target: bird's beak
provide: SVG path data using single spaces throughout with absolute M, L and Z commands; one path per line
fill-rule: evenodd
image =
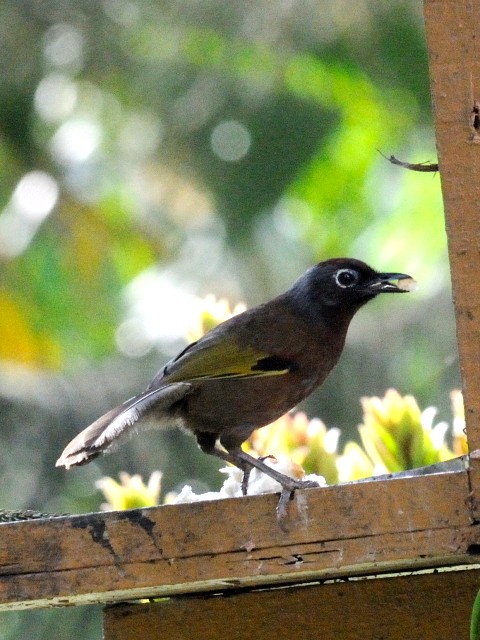
M 410 276 L 406 274 L 396 273 L 378 273 L 374 279 L 367 285 L 370 292 L 375 294 L 384 292 L 399 293 L 414 291 L 417 287 L 417 282 Z

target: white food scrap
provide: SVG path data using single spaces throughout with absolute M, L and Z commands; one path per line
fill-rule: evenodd
M 411 292 L 411 291 L 415 291 L 418 287 L 418 285 L 417 281 L 412 278 L 405 278 L 398 280 L 397 285 L 398 288 L 404 291 Z

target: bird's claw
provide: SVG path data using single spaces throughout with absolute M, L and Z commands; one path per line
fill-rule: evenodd
M 305 481 L 300 481 L 301 485 L 299 488 L 303 489 L 310 488 L 316 488 L 320 487 L 320 485 L 317 481 L 307 480 L 303 480 Z
M 317 488 L 321 485 L 315 481 L 306 480 L 302 481 L 292 479 L 292 483 L 288 483 L 288 486 L 284 485 L 282 489 L 276 509 L 277 520 L 282 530 L 286 532 L 289 531 L 285 525 L 285 522 L 287 518 L 288 510 L 288 503 L 294 498 L 295 490 L 300 489 Z
M 277 459 L 274 455 L 270 454 L 263 456 L 259 456 L 258 459 L 259 460 L 263 462 L 264 461 L 268 459 L 270 459 L 276 462 L 277 460 Z
M 321 486 L 318 482 L 310 480 L 299 480 L 291 479 L 291 481 L 282 484 L 283 490 L 287 490 L 293 493 L 295 490 L 300 489 L 317 488 Z
M 287 531 L 285 526 L 285 522 L 287 517 L 288 505 L 289 501 L 294 498 L 294 491 L 284 488 L 283 487 L 280 496 L 276 509 L 277 520 L 282 530 Z

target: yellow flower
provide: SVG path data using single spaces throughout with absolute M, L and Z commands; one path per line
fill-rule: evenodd
M 402 396 L 395 390 L 389 389 L 382 400 L 377 397 L 363 398 L 361 402 L 364 410 L 363 423 L 358 427 L 363 446 L 376 467 L 384 467 L 389 473 L 431 464 L 449 459 L 454 456 L 445 443 L 446 423 L 432 424 L 437 409 L 431 407 L 422 412 L 413 396 Z
M 338 481 L 336 463 L 338 438 L 340 433 L 338 429 L 332 429 L 328 430 L 322 421 L 318 419 L 309 420 L 304 412 L 298 412 L 291 414 L 286 414 L 274 422 L 254 432 L 245 445 L 246 451 L 255 452 L 258 456 L 273 455 L 278 456 L 283 455 L 287 456 L 295 463 L 303 467 L 307 474 L 312 473 L 324 476 L 328 484 L 332 484 Z
M 158 471 L 154 471 L 151 475 L 147 485 L 145 485 L 142 478 L 139 474 L 131 475 L 126 472 L 119 472 L 120 483 L 108 476 L 100 479 L 95 483 L 96 487 L 102 491 L 107 501 L 102 507 L 103 510 L 122 510 L 145 507 L 154 506 L 158 504 L 160 494 L 162 473 Z
M 346 482 L 381 474 L 388 471 L 383 466 L 375 468 L 373 463 L 361 447 L 356 442 L 348 442 L 345 447 L 343 454 L 337 458 L 338 482 Z
M 194 342 L 201 338 L 206 332 L 220 324 L 222 322 L 244 311 L 246 307 L 243 303 L 239 303 L 231 310 L 229 303 L 226 299 L 216 300 L 215 296 L 209 295 L 199 301 L 199 309 L 197 317 L 192 322 L 192 324 L 187 333 L 186 337 L 189 342 Z

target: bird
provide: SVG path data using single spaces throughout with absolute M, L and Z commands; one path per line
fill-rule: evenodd
M 159 370 L 146 390 L 103 415 L 75 437 L 66 447 L 56 463 L 57 467 L 69 468 L 89 462 L 143 426 L 152 425 L 159 429 L 177 425 L 193 433 L 201 450 L 239 467 L 243 472 L 242 493 L 247 494 L 249 472 L 255 467 L 278 482 L 282 488 L 282 511 L 296 489 L 318 486 L 315 482 L 290 478 L 244 451 L 241 446 L 255 430 L 272 422 L 289 411 L 321 385 L 336 364 L 343 350 L 349 325 L 356 312 L 369 301 L 383 293 L 402 293 L 414 289 L 412 276 L 401 273 L 379 273 L 360 260 L 349 258 L 335 258 L 317 263 L 296 280 L 290 289 L 271 300 L 233 316 L 209 331 L 197 341 L 190 344 Z

